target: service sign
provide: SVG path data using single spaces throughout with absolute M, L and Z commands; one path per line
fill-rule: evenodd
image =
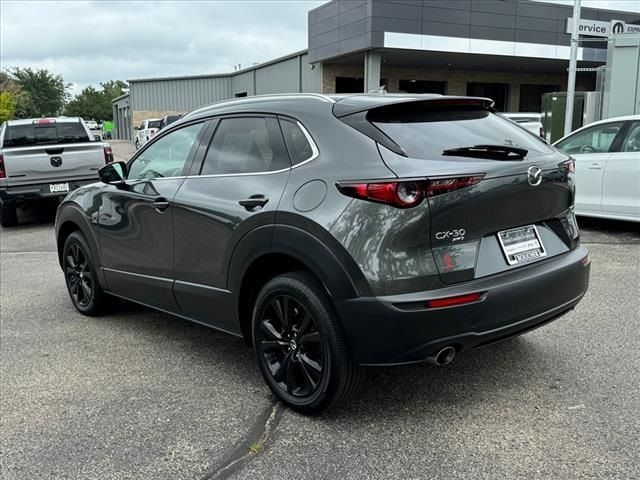
M 581 19 L 578 26 L 578 31 L 579 35 L 602 37 L 609 37 L 614 34 L 631 33 L 640 33 L 640 25 L 628 24 L 620 20 L 612 20 L 608 22 L 584 19 Z M 571 34 L 573 29 L 573 18 L 567 18 L 567 22 L 566 33 Z

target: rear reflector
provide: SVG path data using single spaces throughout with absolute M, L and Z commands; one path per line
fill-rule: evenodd
M 482 297 L 483 293 L 473 293 L 469 294 L 462 295 L 429 300 L 425 303 L 427 308 L 440 308 L 445 307 L 456 306 L 475 302 L 479 301 Z
M 419 205 L 424 198 L 437 196 L 474 185 L 480 182 L 484 175 L 478 175 L 462 177 L 441 178 L 429 180 L 414 180 L 364 183 L 356 182 L 340 182 L 336 184 L 339 191 L 345 195 L 355 198 L 386 204 L 399 208 L 409 208 Z
M 0 179 L 2 178 L 6 178 L 6 173 L 4 165 L 3 155 L 0 152 Z
M 105 164 L 113 162 L 113 156 L 112 149 L 111 147 L 107 145 L 108 146 L 104 146 L 104 154 Z
M 582 265 L 586 267 L 587 266 L 590 264 L 590 258 L 588 254 L 581 259 L 581 261 Z

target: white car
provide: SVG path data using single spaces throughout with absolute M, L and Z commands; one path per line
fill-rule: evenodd
M 148 119 L 143 121 L 139 127 L 135 127 L 136 132 L 134 142 L 136 150 L 145 145 L 147 142 L 153 138 L 160 127 L 161 119 Z
M 544 139 L 544 131 L 542 121 L 542 113 L 530 112 L 532 113 L 503 113 L 502 115 L 518 124 L 532 133 Z
M 577 215 L 640 222 L 640 115 L 635 115 L 608 119 L 592 123 L 575 131 L 554 143 L 553 146 L 574 158 L 576 163 L 576 194 L 575 207 Z

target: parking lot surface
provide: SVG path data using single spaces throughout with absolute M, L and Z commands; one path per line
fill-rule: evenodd
M 21 225 L 1 231 L 0 432 L 2 452 L 2 479 L 63 479 L 348 478 L 631 479 L 640 477 L 640 328 L 640 232 L 635 224 L 581 219 L 582 238 L 592 254 L 591 290 L 575 310 L 561 319 L 527 335 L 459 356 L 450 366 L 438 368 L 426 364 L 371 370 L 366 385 L 357 400 L 343 409 L 318 418 L 306 418 L 276 404 L 259 374 L 252 352 L 239 339 L 151 310 L 118 300 L 109 314 L 99 318 L 82 317 L 72 308 L 57 261 L 53 231 L 53 208 L 20 212 Z

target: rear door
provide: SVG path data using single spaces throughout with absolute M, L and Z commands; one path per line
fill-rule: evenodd
M 226 117 L 219 120 L 203 161 L 182 184 L 174 200 L 175 262 L 175 296 L 183 312 L 192 317 L 227 330 L 237 329 L 233 315 L 225 314 L 225 306 L 230 299 L 227 281 L 227 268 L 234 250 L 240 239 L 250 231 L 274 224 L 276 211 L 289 175 L 290 163 L 276 116 L 251 115 Z M 255 245 L 262 248 L 269 245 Z
M 629 122 L 629 127 L 624 137 L 614 143 L 614 148 L 608 161 L 604 171 L 602 205 L 603 212 L 616 215 L 633 216 L 640 218 L 640 121 Z
M 8 186 L 17 186 L 64 180 L 85 179 L 97 176 L 97 170 L 105 163 L 103 144 L 91 140 L 84 126 L 79 122 L 60 122 L 53 120 L 34 120 L 32 124 L 9 125 L 5 132 L 2 151 L 5 165 Z
M 604 173 L 611 156 L 610 150 L 617 136 L 623 127 L 624 122 L 612 122 L 597 125 L 575 133 L 557 144 L 556 148 L 573 157 L 576 162 L 576 212 L 581 213 L 597 213 L 602 212 L 603 189 Z
M 172 293 L 173 281 L 173 246 L 174 241 L 173 220 L 174 212 L 173 199 L 196 152 L 206 123 L 200 122 L 177 129 L 165 135 L 145 148 L 129 162 L 127 170 L 127 183 L 125 187 L 105 186 L 99 213 L 99 238 L 102 263 L 110 291 L 127 298 L 160 308 L 172 311 L 177 309 Z

